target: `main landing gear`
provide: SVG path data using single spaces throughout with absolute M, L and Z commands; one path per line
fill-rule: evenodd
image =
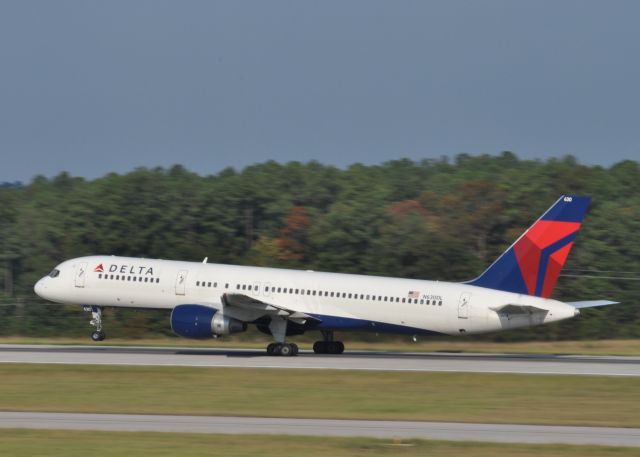
M 267 346 L 267 355 L 272 356 L 296 356 L 298 353 L 298 346 L 293 343 L 286 343 L 285 341 L 287 324 L 287 320 L 281 317 L 273 316 L 269 325 L 269 329 L 275 341 Z
M 345 348 L 343 343 L 340 341 L 334 341 L 334 336 L 333 331 L 322 331 L 323 341 L 316 341 L 313 346 L 314 353 L 319 354 L 342 354 Z
M 91 325 L 95 327 L 95 331 L 91 335 L 91 339 L 96 342 L 105 340 L 106 336 L 103 330 L 102 319 L 102 308 L 95 306 L 84 306 L 83 308 L 85 312 L 92 312 L 92 319 L 90 322 Z
M 293 356 L 297 355 L 299 350 L 298 346 L 294 343 L 272 343 L 267 346 L 267 354 L 271 356 Z

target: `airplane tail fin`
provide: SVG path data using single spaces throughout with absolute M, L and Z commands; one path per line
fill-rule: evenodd
M 551 296 L 553 289 L 579 230 L 591 200 L 590 196 L 563 195 L 511 246 L 477 278 L 466 283 L 477 286 L 547 298 Z

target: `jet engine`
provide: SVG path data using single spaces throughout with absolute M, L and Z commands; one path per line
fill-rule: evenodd
M 247 330 L 247 324 L 239 320 L 225 316 L 221 312 L 206 306 L 191 304 L 183 304 L 175 307 L 172 312 L 170 320 L 173 332 L 183 337 L 197 339 L 201 339 L 241 332 Z

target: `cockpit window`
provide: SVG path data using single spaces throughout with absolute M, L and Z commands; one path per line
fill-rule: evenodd
M 52 278 L 55 278 L 59 276 L 60 272 L 58 269 L 53 269 L 49 274 L 48 276 Z

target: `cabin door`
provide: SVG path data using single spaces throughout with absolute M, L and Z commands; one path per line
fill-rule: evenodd
M 458 319 L 466 319 L 469 317 L 470 299 L 470 293 L 463 293 L 460 297 L 458 307 Z
M 75 287 L 83 288 L 85 285 L 86 272 L 87 268 L 87 263 L 81 263 L 77 265 L 76 264 L 75 279 Z
M 177 275 L 175 287 L 175 291 L 176 295 L 185 295 L 186 287 L 186 282 L 188 271 L 186 270 L 180 270 Z

